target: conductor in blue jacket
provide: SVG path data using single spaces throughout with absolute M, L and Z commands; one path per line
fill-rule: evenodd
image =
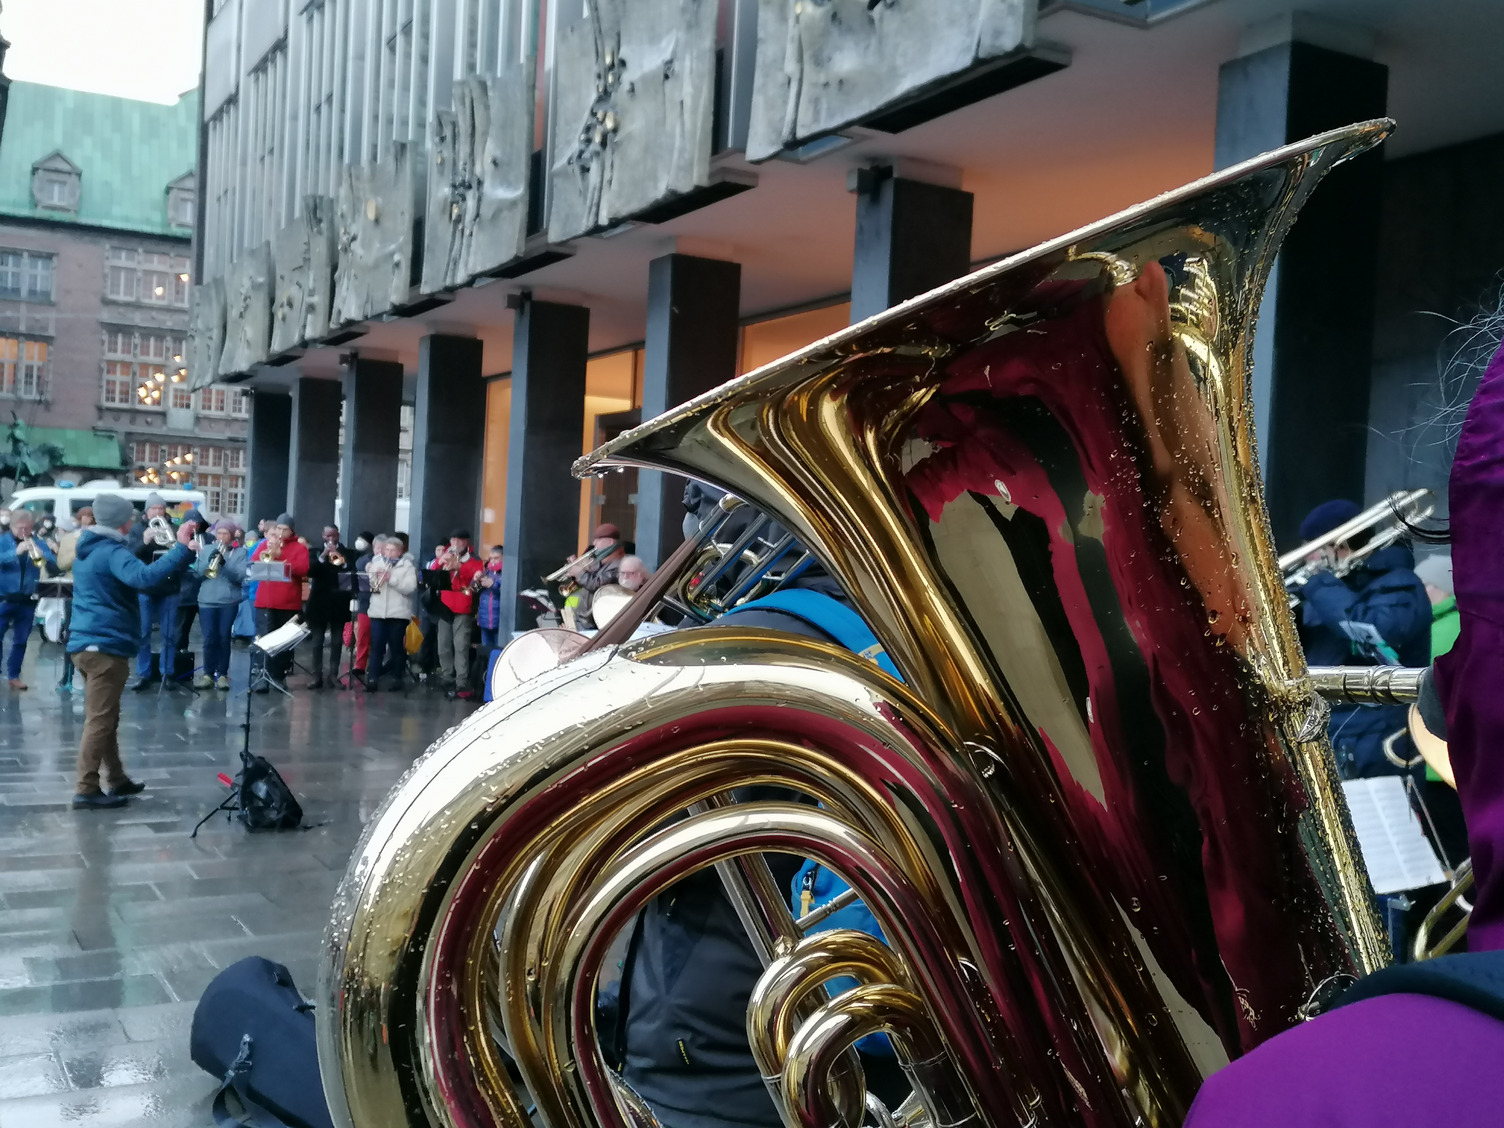
M 149 566 L 137 558 L 127 540 L 135 514 L 129 501 L 119 495 L 101 494 L 92 504 L 97 524 L 83 530 L 78 540 L 74 569 L 74 599 L 68 651 L 85 683 L 85 718 L 78 758 L 74 809 L 119 807 L 145 787 L 126 776 L 119 754 L 118 731 L 121 698 L 132 658 L 140 649 L 142 621 L 137 595 L 176 579 L 194 560 L 189 546 L 196 527 L 186 522 L 177 531 L 177 544 Z M 108 790 L 101 787 L 101 776 L 110 784 Z
M 41 539 L 32 535 L 33 514 L 22 507 L 13 513 L 9 530 L 0 534 L 0 645 L 8 631 L 12 637 L 6 668 L 9 687 L 16 692 L 28 687 L 19 677 L 34 619 L 38 587 L 43 563 L 56 570 L 56 559 L 51 548 Z
M 1299 629 L 1310 666 L 1398 664 L 1417 668 L 1429 664 L 1431 610 L 1424 584 L 1414 572 L 1414 558 L 1410 547 L 1397 543 L 1378 550 L 1340 577 L 1331 570 L 1317 572 L 1300 590 Z M 1329 731 L 1340 774 L 1346 779 L 1404 773 L 1384 755 L 1383 742 L 1390 734 L 1407 728 L 1405 706 L 1340 705 L 1332 708 Z M 1299 527 L 1303 542 L 1317 539 L 1360 514 L 1359 505 L 1340 498 L 1315 507 Z M 1370 534 L 1367 529 L 1325 551 L 1327 562 L 1335 567 L 1366 545 Z M 1414 756 L 1406 736 L 1399 741 L 1401 759 Z

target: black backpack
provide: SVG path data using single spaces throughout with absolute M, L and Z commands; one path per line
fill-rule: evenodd
M 317 1057 L 313 1006 L 302 999 L 286 967 L 259 957 L 248 957 L 221 971 L 206 989 L 195 1010 L 190 1035 L 191 1060 L 222 1082 L 211 1107 L 216 1125 L 255 1128 L 332 1128 L 332 1120 L 323 1094 Z
M 190 837 L 195 837 L 199 829 L 216 814 L 222 811 L 235 814 L 250 831 L 296 829 L 302 825 L 303 810 L 292 792 L 273 765 L 263 757 L 242 750 L 241 756 L 242 768 L 232 781 L 222 775 L 221 780 L 231 786 L 230 792 L 223 802 L 203 817 L 194 827 Z

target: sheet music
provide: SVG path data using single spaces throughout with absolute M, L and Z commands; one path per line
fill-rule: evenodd
M 1363 857 L 1376 894 L 1395 893 L 1447 882 L 1446 876 L 1432 846 L 1424 836 L 1419 820 L 1410 807 L 1403 780 L 1397 775 L 1344 781 L 1343 787 Z

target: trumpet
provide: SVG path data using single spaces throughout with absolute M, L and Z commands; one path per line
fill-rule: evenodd
M 37 538 L 34 536 L 28 539 L 28 543 L 30 550 L 30 557 L 34 565 L 40 570 L 44 564 L 44 559 L 41 553 Z
M 207 565 L 205 571 L 205 577 L 212 579 L 218 576 L 224 557 L 224 552 L 220 549 L 216 548 Z
M 1435 497 L 1430 489 L 1418 489 L 1411 491 L 1398 491 L 1328 533 L 1280 556 L 1278 562 L 1292 606 L 1299 601 L 1301 588 L 1320 571 L 1329 570 L 1339 578 L 1354 571 L 1376 552 L 1395 543 L 1407 534 L 1411 524 L 1426 519 L 1435 511 Z M 1307 561 L 1309 556 L 1335 547 L 1369 529 L 1374 533 L 1366 543 L 1329 567 L 1325 559 Z
M 346 563 L 346 558 L 336 549 L 327 549 L 323 555 L 324 561 L 338 568 L 343 568 Z
M 152 517 L 148 522 L 148 529 L 151 534 L 152 541 L 160 547 L 170 548 L 176 540 L 176 534 L 170 522 L 164 517 Z
M 260 558 L 264 561 L 279 561 L 283 544 L 282 540 L 274 535 L 268 535 L 265 539 L 265 547 Z

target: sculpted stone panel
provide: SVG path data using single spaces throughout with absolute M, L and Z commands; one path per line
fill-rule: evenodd
M 207 283 L 194 285 L 191 292 L 187 360 L 189 387 L 195 390 L 212 384 L 218 379 L 220 359 L 224 349 L 226 329 L 226 304 L 224 284 L 217 278 Z
M 301 214 L 277 234 L 271 246 L 275 273 L 271 338 L 271 351 L 274 355 L 329 335 L 334 282 L 336 234 L 334 199 L 310 195 L 303 200 Z
M 414 220 L 418 208 L 412 153 L 406 144 L 394 144 L 379 163 L 344 168 L 337 206 L 337 261 L 331 323 L 335 327 L 377 316 L 407 302 L 413 282 Z
M 422 288 L 426 294 L 461 285 L 522 255 L 527 233 L 528 189 L 534 114 L 534 69 L 530 61 L 490 80 L 474 77 L 454 85 L 454 110 L 437 112 L 429 155 L 428 198 Z
M 970 69 L 1032 45 L 1036 10 L 1035 0 L 759 0 L 758 39 L 747 157 L 756 161 L 857 122 L 930 87 L 955 78 Z
M 225 341 L 218 367 L 219 376 L 227 376 L 247 372 L 270 357 L 272 286 L 271 251 L 268 243 L 242 253 L 227 272 L 225 282 Z
M 549 148 L 550 201 L 547 228 L 549 240 L 557 243 L 614 224 L 664 200 L 709 183 L 716 76 L 715 49 L 717 6 L 712 0 L 587 0 L 585 15 L 571 26 L 555 29 L 554 123 Z

